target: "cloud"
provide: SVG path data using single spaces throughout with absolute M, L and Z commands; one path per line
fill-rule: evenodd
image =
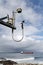
M 34 35 L 30 37 L 33 37 L 31 38 L 39 39 L 43 39 L 43 36 L 40 36 Z
M 37 32 L 39 32 L 39 31 L 36 27 L 32 26 L 25 26 L 24 31 L 25 35 L 29 35 L 33 34 Z
M 19 42 L 19 43 L 12 40 L 10 40 L 12 39 L 7 36 L 5 39 L 5 36 L 2 36 L 2 38 L 0 38 L 0 52 L 17 52 L 17 48 L 19 53 L 19 51 L 22 51 L 26 50 L 29 51 L 30 50 L 34 52 L 36 51 L 39 52 L 43 52 L 42 48 L 43 50 L 43 40 L 41 41 L 42 40 L 37 40 L 33 37 L 32 36 L 25 38 L 26 39 L 21 42 Z M 4 43 L 3 44 L 3 42 L 4 42 Z M 1 43 L 2 43 L 2 44 L 1 45 Z
M 26 2 L 24 0 L 22 1 L 21 0 L 18 0 L 18 1 L 17 0 L 12 0 L 10 1 L 10 0 L 8 1 L 8 0 L 6 0 L 6 6 L 3 5 L 3 7 L 1 8 L 2 9 L 1 12 L 4 12 L 3 15 L 5 15 L 7 13 L 11 14 L 11 11 L 10 10 L 14 10 L 12 9 L 14 7 L 14 8 L 21 7 L 23 10 L 22 14 L 24 18 L 26 19 L 33 24 L 34 27 L 30 26 L 29 28 L 31 27 L 31 29 L 29 30 L 31 34 L 31 30 L 32 30 L 33 33 L 33 30 L 32 29 L 34 29 L 36 31 L 36 29 L 35 26 L 37 26 L 37 25 L 40 26 L 40 24 L 37 21 L 41 18 L 42 18 L 40 14 L 35 13 L 35 11 L 30 7 L 28 8 L 28 7 L 26 7 Z M 18 21 L 19 17 L 17 17 L 18 19 L 17 20 Z M 10 6 L 11 9 L 9 9 Z M 38 31 L 38 28 L 37 31 Z M 20 3 L 22 3 L 20 4 Z M 3 9 L 5 9 L 3 10 Z M 5 10 L 5 12 L 4 11 Z M 28 15 L 28 14 L 30 14 Z M 18 25 L 18 23 L 17 24 Z M 9 6 L 9 7 L 8 6 Z M 8 8 L 7 8 L 8 7 Z M 2 14 L 1 15 L 2 15 Z M 11 16 L 11 15 L 10 15 Z M 37 23 L 36 23 L 37 22 Z M 6 29 L 5 30 L 6 30 Z
M 42 15 L 35 12 L 34 9 L 33 10 L 30 6 L 29 8 L 26 8 L 23 13 L 24 18 L 28 20 L 28 22 L 31 22 L 31 26 L 32 25 L 38 28 L 38 26 L 41 26 L 42 24 L 43 16 Z
M 6 0 L 6 3 L 3 3 L 3 5 L 2 5 L 2 0 L 1 0 L 1 6 L 0 6 L 0 17 L 6 16 L 8 14 L 11 16 L 12 15 L 11 13 L 13 9 L 15 11 L 16 8 L 21 7 L 23 11 L 22 11 L 22 15 L 21 16 L 22 18 L 20 19 L 20 15 L 17 14 L 16 17 L 18 18 L 16 19 L 16 27 L 17 27 L 17 31 L 14 32 L 17 32 L 15 34 L 17 34 L 15 35 L 16 38 L 16 35 L 20 34 L 21 35 L 21 28 L 20 28 L 20 25 L 19 25 L 21 22 L 18 21 L 22 21 L 22 19 L 23 19 L 27 21 L 28 20 L 28 22 L 30 22 L 31 23 L 31 25 L 26 25 L 26 24 L 24 24 L 24 34 L 25 35 L 24 38 L 22 42 L 19 42 L 19 43 L 15 42 L 12 40 L 11 35 L 13 34 L 11 33 L 11 29 L 10 29 L 4 26 L 2 27 L 2 25 L 0 26 L 2 28 L 2 31 L 0 32 L 1 38 L 0 38 L 0 51 L 6 51 L 7 50 L 7 51 L 14 51 L 15 48 L 17 48 L 17 49 L 25 49 L 25 50 L 41 51 L 43 48 L 42 46 L 43 46 L 43 41 L 40 40 L 37 40 L 35 38 L 39 38 L 40 37 L 40 38 L 43 38 L 43 37 L 41 37 L 40 36 L 38 37 L 38 36 L 34 36 L 34 35 L 36 32 L 40 32 L 43 27 L 42 25 L 42 22 L 41 21 L 43 21 L 43 17 L 42 14 L 39 14 L 39 13 L 35 12 L 35 10 L 32 7 L 28 7 L 26 6 L 27 3 L 25 2 L 25 0 L 19 0 L 17 1 L 17 0 Z M 42 26 L 41 28 L 38 27 Z M 28 35 L 28 37 L 25 36 Z M 3 32 L 2 34 L 1 32 Z M 32 37 L 31 35 L 33 35 Z M 3 43 L 1 44 L 1 43 Z M 28 24 L 28 23 L 27 24 Z M 18 27 L 19 27 L 19 28 Z M 42 44 L 42 45 L 41 45 Z M 40 47 L 41 46 L 41 47 Z

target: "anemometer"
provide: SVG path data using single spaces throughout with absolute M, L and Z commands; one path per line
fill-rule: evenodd
M 15 22 L 15 13 L 17 13 L 21 13 L 22 11 L 21 7 L 20 9 L 19 7 L 16 11 L 16 12 L 13 11 L 12 14 L 12 18 L 10 18 L 8 14 L 6 17 L 0 18 L 0 24 L 1 24 L 8 27 L 12 29 L 12 39 L 17 42 L 19 42 L 23 40 L 24 34 L 24 25 L 23 27 L 24 21 L 21 22 L 22 35 L 22 38 L 18 40 L 14 39 L 14 34 L 13 36 L 15 29 L 16 31 Z M 3 20 L 5 19 L 9 20 L 6 22 Z

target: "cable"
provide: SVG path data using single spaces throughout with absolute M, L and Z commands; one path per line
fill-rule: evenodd
M 14 34 L 13 36 L 14 30 L 13 28 L 12 30 L 12 39 L 17 42 L 21 42 L 23 40 L 24 36 L 24 29 L 23 25 L 24 21 L 23 20 L 21 24 L 22 32 L 22 38 L 19 40 L 14 39 Z

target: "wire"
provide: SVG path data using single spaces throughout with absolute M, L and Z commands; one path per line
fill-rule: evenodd
M 17 42 L 21 42 L 23 40 L 24 36 L 24 31 L 23 24 L 24 22 L 21 23 L 22 33 L 22 38 L 18 40 L 15 39 L 13 33 L 14 35 L 14 29 L 12 29 L 12 39 Z

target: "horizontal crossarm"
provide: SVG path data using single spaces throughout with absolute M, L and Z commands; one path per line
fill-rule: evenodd
M 17 28 L 15 27 L 11 24 L 3 21 L 1 20 L 0 19 L 0 24 L 1 24 L 10 28 L 15 29 Z

